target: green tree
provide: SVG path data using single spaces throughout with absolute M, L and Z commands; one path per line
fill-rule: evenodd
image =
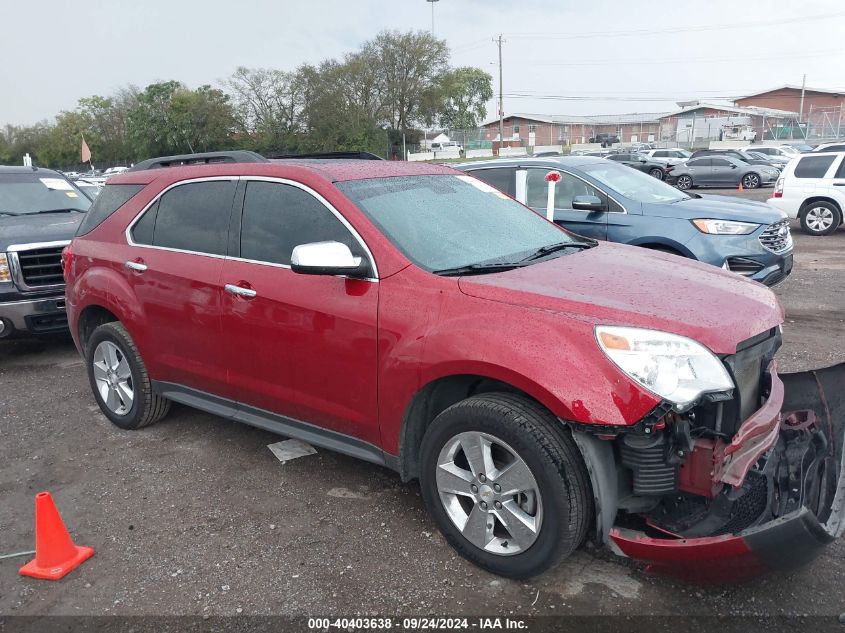
M 450 129 L 469 129 L 478 127 L 486 116 L 486 103 L 493 97 L 492 80 L 491 75 L 481 69 L 470 67 L 463 67 L 447 71 L 438 78 L 436 90 L 440 97 L 438 122 L 442 127 Z
M 112 164 L 127 161 L 132 158 L 132 150 L 129 139 L 129 113 L 137 104 L 139 90 L 131 85 L 118 90 L 114 95 L 107 97 L 95 95 L 79 100 L 77 110 L 85 120 L 85 135 L 86 141 L 91 149 L 94 160 Z
M 179 81 L 168 81 L 148 85 L 138 96 L 137 103 L 128 111 L 128 137 L 134 158 L 139 159 L 177 153 L 179 144 L 179 134 L 173 122 L 172 103 L 174 93 L 185 88 Z
M 232 145 L 232 134 L 235 124 L 232 108 L 228 96 L 221 90 L 205 85 L 195 90 L 180 89 L 174 92 L 171 102 L 172 125 L 175 132 L 175 151 L 203 152 L 224 149 Z

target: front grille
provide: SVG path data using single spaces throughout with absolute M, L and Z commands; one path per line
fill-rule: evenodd
M 759 237 L 761 244 L 768 250 L 774 253 L 782 253 L 790 249 L 793 244 L 788 220 L 782 220 L 782 221 L 769 225 Z
M 16 247 L 12 253 L 17 281 L 21 289 L 28 290 L 58 286 L 64 283 L 61 259 L 61 253 L 66 243 L 28 247 Z

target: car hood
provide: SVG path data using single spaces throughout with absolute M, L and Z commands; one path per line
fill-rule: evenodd
M 708 219 L 722 219 L 753 222 L 763 224 L 771 224 L 786 218 L 784 213 L 771 207 L 765 203 L 743 199 L 731 196 L 711 195 L 704 194 L 697 198 L 692 198 L 673 203 L 643 203 L 643 214 L 664 217 L 684 218 L 693 219 L 701 218 Z
M 0 252 L 4 252 L 10 245 L 20 244 L 71 240 L 74 236 L 78 226 L 84 217 L 84 213 L 66 212 L 66 213 L 22 215 L 18 216 L 0 216 Z
M 460 290 L 470 296 L 508 304 L 556 312 L 595 324 L 617 324 L 654 329 L 673 333 L 697 340 L 717 354 L 734 354 L 738 343 L 779 325 L 783 322 L 783 311 L 773 293 L 764 286 L 718 268 L 676 256 L 618 244 L 602 244 L 591 249 L 507 272 L 461 277 L 459 283 Z

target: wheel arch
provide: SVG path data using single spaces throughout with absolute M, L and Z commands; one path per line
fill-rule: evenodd
M 842 221 L 843 210 L 842 206 L 833 197 L 822 195 L 818 195 L 807 198 L 802 204 L 798 213 L 799 219 L 813 203 L 814 204 L 821 202 L 824 202 L 832 204 L 836 207 L 840 214 L 840 218 Z
M 91 336 L 96 328 L 106 323 L 118 321 L 120 320 L 113 312 L 99 304 L 90 304 L 81 311 L 78 318 L 77 331 L 81 348 L 84 354 Z
M 483 393 L 500 392 L 519 394 L 535 402 L 549 411 L 547 406 L 536 396 L 510 382 L 481 374 L 451 374 L 431 380 L 419 389 L 412 397 L 405 409 L 400 430 L 398 468 L 402 481 L 409 481 L 417 478 L 419 473 L 419 452 L 423 437 L 429 426 L 437 416 L 449 407 L 469 397 Z

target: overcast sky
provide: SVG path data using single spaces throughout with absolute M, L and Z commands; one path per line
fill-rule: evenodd
M 452 51 L 452 65 L 476 65 L 493 74 L 497 88 L 496 47 L 491 38 L 503 32 L 505 111 L 544 114 L 597 114 L 669 111 L 677 100 L 726 98 L 785 84 L 800 84 L 804 72 L 810 87 L 845 89 L 845 5 L 842 0 L 756 1 L 659 2 L 640 0 L 439 0 L 435 5 L 434 34 L 447 39 Z M 159 80 L 178 79 L 192 88 L 205 83 L 216 84 L 240 66 L 293 69 L 303 62 L 315 62 L 351 51 L 383 29 L 431 29 L 431 5 L 424 0 L 92 0 L 83 2 L 0 0 L 3 27 L 0 37 L 0 123 L 29 124 L 75 106 L 78 98 L 94 94 L 107 95 L 124 84 L 146 85 Z M 496 116 L 495 104 L 489 103 L 488 118 Z

